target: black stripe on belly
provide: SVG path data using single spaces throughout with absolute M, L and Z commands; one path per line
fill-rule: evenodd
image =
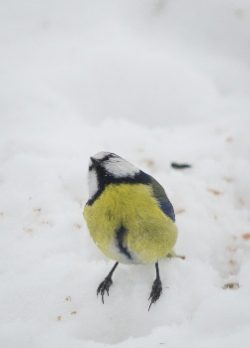
M 117 246 L 120 252 L 125 255 L 128 259 L 132 260 L 132 256 L 131 256 L 130 252 L 125 243 L 125 237 L 128 231 L 126 229 L 122 224 L 116 231 L 116 238 Z

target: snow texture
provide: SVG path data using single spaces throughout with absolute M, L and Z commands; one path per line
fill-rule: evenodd
M 0 53 L 1 57 L 0 108 L 0 348 L 95 348 L 114 347 L 223 348 L 249 348 L 250 336 L 250 118 L 250 1 L 119 0 L 25 1 L 10 0 L 0 3 Z M 95 291 L 114 264 L 101 253 L 89 235 L 82 213 L 88 195 L 87 178 L 89 157 L 100 151 L 114 152 L 156 178 L 164 187 L 175 209 L 179 235 L 176 251 L 187 258 L 160 261 L 160 271 L 164 289 L 161 297 L 148 313 L 148 298 L 155 274 L 154 265 L 140 266 L 119 265 L 113 277 L 114 282 L 103 306 Z M 173 162 L 192 164 L 191 169 L 177 170 L 169 165 Z M 240 284 L 234 289 L 223 289 L 229 283 Z

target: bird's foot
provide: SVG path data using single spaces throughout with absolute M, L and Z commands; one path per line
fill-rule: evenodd
M 152 288 L 149 299 L 148 300 L 152 299 L 151 300 L 148 310 L 149 311 L 152 304 L 156 302 L 159 298 L 162 292 L 162 285 L 161 280 L 157 278 L 153 283 Z
M 113 282 L 112 281 L 111 277 L 107 276 L 104 280 L 103 283 L 102 281 L 98 287 L 97 292 L 97 297 L 99 293 L 101 293 L 103 305 L 104 303 L 104 295 L 106 290 L 107 293 L 109 297 L 109 289 Z

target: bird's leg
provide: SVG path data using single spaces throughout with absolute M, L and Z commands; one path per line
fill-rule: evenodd
M 112 281 L 112 276 L 115 270 L 119 263 L 117 261 L 107 276 L 104 280 L 104 281 L 99 284 L 97 291 L 97 297 L 100 292 L 102 297 L 102 301 L 104 304 L 104 298 L 105 290 L 107 293 L 109 297 L 109 289 L 113 282 Z
M 155 263 L 156 273 L 156 278 L 153 283 L 152 288 L 149 299 L 148 300 L 152 299 L 151 300 L 148 310 L 149 311 L 152 304 L 156 302 L 159 298 L 162 292 L 162 284 L 160 278 L 159 272 L 158 261 Z

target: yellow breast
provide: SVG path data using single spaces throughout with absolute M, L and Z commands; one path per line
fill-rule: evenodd
M 174 222 L 163 213 L 153 195 L 152 189 L 149 185 L 139 184 L 111 184 L 106 187 L 104 191 L 94 202 L 91 206 L 86 205 L 84 211 L 84 215 L 92 238 L 104 254 L 108 257 L 122 263 L 151 263 L 155 262 L 160 258 L 166 257 L 172 250 L 175 244 L 177 237 L 177 228 Z

